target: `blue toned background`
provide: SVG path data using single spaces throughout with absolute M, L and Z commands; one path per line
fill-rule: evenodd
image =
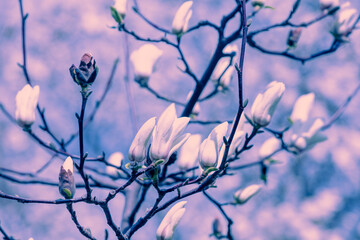
M 40 105 L 46 109 L 45 113 L 51 128 L 58 136 L 65 139 L 77 129 L 77 123 L 74 114 L 80 110 L 81 96 L 68 71 L 72 63 L 77 65 L 83 53 L 92 52 L 100 69 L 88 106 L 87 113 L 91 111 L 103 92 L 114 60 L 119 57 L 120 61 L 111 89 L 93 121 L 86 130 L 85 150 L 92 156 L 120 151 L 126 155 L 133 137 L 124 81 L 125 65 L 124 34 L 109 27 L 116 25 L 110 14 L 111 1 L 44 1 L 24 0 L 24 11 L 30 14 L 26 22 L 26 34 L 29 73 L 34 83 L 40 86 Z M 275 157 L 283 163 L 270 168 L 268 183 L 259 195 L 241 207 L 225 207 L 234 221 L 233 232 L 236 239 L 360 239 L 360 212 L 358 204 L 360 200 L 360 123 L 359 119 L 360 97 L 356 96 L 349 105 L 341 119 L 325 132 L 329 140 L 299 156 L 282 153 Z M 274 80 L 284 82 L 287 88 L 269 127 L 281 130 L 286 124 L 294 102 L 299 95 L 314 91 L 317 99 L 311 115 L 328 119 L 359 84 L 360 48 L 360 31 L 356 30 L 350 37 L 351 41 L 334 53 L 303 64 L 281 57 L 265 55 L 247 45 L 246 51 L 244 81 L 245 97 L 252 103 L 257 93 L 262 92 L 267 84 Z M 64 206 L 25 204 L 0 199 L 0 216 L 1 226 L 16 239 L 82 239 Z M 22 63 L 20 11 L 18 1 L 0 1 L 0 101 L 13 115 L 15 111 L 15 94 L 26 84 L 23 74 L 17 63 Z M 34 142 L 17 126 L 0 113 L 0 166 L 21 171 L 35 171 L 51 158 L 50 154 Z M 157 64 L 156 71 L 151 77 L 149 84 L 161 94 L 184 102 L 187 94 L 194 86 L 194 81 L 178 70 L 177 52 L 169 46 L 157 44 L 165 52 Z M 218 210 L 200 194 L 188 198 L 187 211 L 176 230 L 175 239 L 209 239 L 212 221 L 217 217 L 221 220 L 225 232 L 225 222 Z M 208 28 L 183 36 L 182 45 L 185 56 L 197 76 L 201 76 L 213 52 L 217 39 L 214 31 Z M 232 120 L 237 110 L 236 81 L 232 81 L 230 91 L 201 104 L 200 120 Z M 303 56 L 328 47 L 333 40 L 329 31 L 333 18 L 329 18 L 303 31 L 296 53 Z M 258 167 L 253 167 L 217 181 L 218 188 L 209 190 L 210 194 L 220 201 L 230 201 L 234 190 L 255 183 L 260 183 Z M 149 18 L 163 27 L 170 29 L 174 14 L 183 1 L 155 0 L 151 1 L 138 1 L 140 10 Z M 139 126 L 149 118 L 160 114 L 168 105 L 131 81 Z M 234 1 L 194 1 L 190 26 L 207 19 L 217 24 L 234 6 Z M 60 199 L 57 187 L 47 187 L 40 185 L 22 185 L 13 183 L 0 178 L 0 190 L 6 193 L 34 199 Z M 90 228 L 95 237 L 102 239 L 107 224 L 100 208 L 79 203 L 74 205 L 82 225 Z M 269 0 L 268 4 L 276 8 L 262 10 L 253 20 L 250 31 L 283 20 L 291 8 L 293 1 Z M 256 37 L 257 42 L 271 49 L 284 50 L 289 28 L 267 32 Z M 129 0 L 126 21 L 128 27 L 143 36 L 160 37 L 160 33 L 150 27 L 131 10 L 133 2 Z M 317 1 L 304 0 L 294 18 L 296 22 L 307 21 L 321 14 Z M 133 239 L 154 239 L 156 229 L 166 211 L 160 213 L 135 235 Z M 265 133 L 255 138 L 255 147 L 241 156 L 241 162 L 255 161 L 260 144 L 271 135 Z M 124 198 L 120 195 L 109 204 L 116 224 L 120 222 Z M 61 161 L 57 158 L 41 177 L 56 182 Z M 190 125 L 188 131 L 206 136 L 214 126 Z M 46 140 L 51 141 L 37 126 L 40 122 L 38 116 L 33 130 Z M 142 44 L 129 36 L 130 51 L 137 49 Z M 142 216 L 148 207 L 152 206 L 154 199 L 149 198 L 137 216 Z M 69 148 L 70 153 L 78 154 L 77 138 Z M 107 191 L 95 190 L 95 196 L 104 197 Z M 351 0 L 353 7 L 360 9 L 359 1 Z M 78 188 L 76 196 L 84 194 L 84 190 Z M 213 87 L 210 83 L 205 92 L 210 92 Z M 115 237 L 110 230 L 110 240 Z M 183 108 L 177 107 L 178 115 Z

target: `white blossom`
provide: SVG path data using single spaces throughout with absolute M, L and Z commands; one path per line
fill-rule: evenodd
M 309 114 L 310 111 L 314 103 L 315 96 L 314 93 L 310 93 L 301 96 L 298 98 L 294 105 L 293 110 L 291 114 L 290 119 L 293 122 L 299 120 L 303 122 L 307 121 Z
M 109 157 L 108 162 L 113 165 L 117 167 L 120 167 L 122 162 L 124 158 L 124 155 L 120 152 L 113 152 Z M 106 172 L 111 175 L 116 176 L 117 176 L 118 172 L 120 171 L 114 167 L 110 166 L 107 166 L 106 168 Z
M 188 23 L 192 15 L 192 11 L 191 8 L 193 4 L 193 1 L 187 1 L 183 3 L 177 11 L 173 20 L 172 27 L 172 31 L 173 33 L 178 35 L 179 36 L 184 33 L 188 30 Z
M 123 19 L 125 18 L 126 14 L 126 8 L 127 0 L 115 0 L 114 3 L 113 7 L 114 7 L 122 18 Z
M 161 115 L 154 129 L 152 136 L 152 141 L 150 149 L 150 158 L 154 161 L 162 159 L 166 161 L 169 159 L 172 154 L 176 151 L 183 145 L 190 135 L 189 133 L 181 135 L 189 122 L 190 118 L 186 117 L 177 118 L 175 106 L 174 104 L 171 104 Z
M 255 185 L 251 185 L 242 190 L 242 189 L 237 191 L 234 195 L 234 200 L 235 198 L 236 203 L 240 204 L 244 204 L 245 203 L 251 198 L 259 192 L 262 188 L 262 186 L 257 184 L 253 184 Z
M 144 160 L 146 156 L 146 148 L 149 140 L 152 134 L 154 127 L 155 127 L 156 117 L 153 117 L 145 122 L 139 130 L 136 135 L 129 149 L 128 156 L 129 160 L 133 162 L 140 162 Z
M 252 106 L 251 111 L 251 119 L 256 126 L 264 127 L 268 125 L 275 110 L 277 105 L 281 98 L 285 90 L 285 85 L 281 82 L 274 81 L 267 85 L 267 90 L 263 93 L 258 94 Z
M 223 138 L 226 134 L 228 129 L 228 123 L 224 122 L 213 129 L 207 138 L 201 143 L 199 153 L 199 157 L 198 155 L 200 165 L 202 169 L 206 169 L 210 167 L 216 167 L 218 163 L 218 159 L 220 152 L 221 147 L 223 144 Z
M 187 201 L 181 201 L 172 207 L 165 216 L 159 226 L 156 232 L 156 239 L 159 240 L 171 240 L 172 238 L 176 227 L 180 221 L 186 210 L 185 207 L 185 203 L 186 205 Z
M 144 44 L 138 49 L 132 52 L 130 59 L 132 62 L 134 67 L 135 79 L 141 86 L 146 86 L 150 77 L 151 74 L 153 73 L 155 64 L 159 57 L 162 55 L 163 51 L 157 48 L 155 45 L 151 44 Z
M 359 16 L 359 12 L 354 8 L 345 8 L 341 7 L 339 11 L 337 11 L 334 24 L 333 25 L 331 32 L 336 39 L 342 40 L 346 40 L 348 35 L 351 33 L 355 26 L 356 21 Z
M 193 134 L 195 135 L 191 135 L 180 149 L 178 155 L 177 159 L 177 163 L 180 169 L 182 170 L 186 170 L 191 168 L 194 167 L 198 158 L 199 149 L 201 142 L 201 135 L 197 134 Z
M 39 93 L 40 89 L 39 86 L 34 86 L 33 88 L 28 84 L 27 84 L 17 93 L 16 98 L 16 112 L 15 116 L 18 123 L 21 127 L 29 127 L 34 123 L 35 119 L 35 112 L 38 101 Z
M 270 157 L 279 150 L 281 149 L 281 141 L 278 139 L 274 137 L 270 137 L 272 138 L 267 139 L 260 148 L 259 151 L 259 158 L 261 159 L 265 159 Z

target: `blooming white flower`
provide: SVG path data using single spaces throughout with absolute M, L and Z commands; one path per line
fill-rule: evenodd
M 310 150 L 312 148 L 318 143 L 326 140 L 327 138 L 320 132 L 322 127 L 324 126 L 324 121 L 319 118 L 311 118 L 305 122 L 297 121 L 291 126 L 290 130 L 285 133 L 284 140 L 290 150 L 296 153 L 300 153 L 306 150 Z
M 298 98 L 294 106 L 290 119 L 293 124 L 289 130 L 285 132 L 284 136 L 284 140 L 290 150 L 296 153 L 311 149 L 316 143 L 326 140 L 326 137 L 320 133 L 321 129 L 324 124 L 323 120 L 319 118 L 309 118 L 309 114 L 314 102 L 315 97 L 313 93 L 309 93 L 301 96 Z
M 139 130 L 136 135 L 129 149 L 128 156 L 129 160 L 133 162 L 140 162 L 144 160 L 146 156 L 146 149 L 147 145 L 152 133 L 155 126 L 155 121 L 156 117 L 153 117 L 145 122 Z
M 278 139 L 274 137 L 270 137 L 272 138 L 267 139 L 260 148 L 259 151 L 259 158 L 262 159 L 266 159 L 270 157 L 279 150 L 281 149 L 281 141 Z
M 218 163 L 218 159 L 221 147 L 223 144 L 223 138 L 226 134 L 228 129 L 228 122 L 224 122 L 213 129 L 207 138 L 201 143 L 198 158 L 199 158 L 199 162 L 202 169 L 206 169 L 210 167 L 216 167 Z
M 251 185 L 242 190 L 238 190 L 234 195 L 234 200 L 235 198 L 236 203 L 240 204 L 244 204 L 245 203 L 251 198 L 255 195 L 261 190 L 262 186 L 257 184 L 253 184 L 255 185 Z
M 302 122 L 303 122 L 307 121 L 310 111 L 314 103 L 315 96 L 314 93 L 311 93 L 300 96 L 294 104 L 293 110 L 290 116 L 290 120 L 293 122 L 297 121 L 298 120 Z
M 324 10 L 329 11 L 333 10 L 335 8 L 340 6 L 339 0 L 320 0 L 320 9 L 324 11 Z
M 38 101 L 39 93 L 40 89 L 37 85 L 32 88 L 29 84 L 27 84 L 17 93 L 16 98 L 16 110 L 15 117 L 18 123 L 21 127 L 29 127 L 34 123 L 35 119 L 35 112 Z
M 172 207 L 168 212 L 163 219 L 156 232 L 156 236 L 157 240 L 171 240 L 174 233 L 174 231 L 176 227 L 180 221 L 186 210 L 185 207 L 185 203 L 186 205 L 187 201 L 181 201 Z
M 254 124 L 259 125 L 257 126 L 263 127 L 267 126 L 270 122 L 277 105 L 281 98 L 285 90 L 285 85 L 281 82 L 274 81 L 267 85 L 266 91 L 262 94 L 258 94 L 252 106 L 251 111 L 251 118 Z
M 199 115 L 200 111 L 200 105 L 198 101 L 194 106 L 192 110 L 192 112 L 190 116 L 190 117 L 194 119 Z M 187 96 L 186 101 L 189 101 L 193 93 L 193 91 L 190 91 Z
M 179 151 L 177 159 L 177 163 L 180 169 L 182 170 L 186 170 L 191 168 L 195 166 L 198 156 L 199 149 L 201 142 L 201 135 L 197 134 L 195 134 L 190 136 L 184 144 Z
M 74 180 L 73 167 L 73 161 L 71 157 L 67 157 L 62 166 L 61 167 L 59 175 L 59 191 L 66 199 L 70 199 L 74 196 L 76 189 Z
M 336 16 L 336 18 L 332 28 L 331 32 L 336 39 L 341 40 L 346 40 L 346 37 L 351 33 L 355 26 L 355 24 L 359 15 L 359 12 L 354 8 L 345 8 L 341 7 L 339 11 L 337 11 Z
M 184 33 L 188 30 L 188 23 L 192 15 L 192 11 L 191 8 L 193 4 L 193 1 L 185 1 L 180 7 L 176 13 L 172 24 L 172 31 L 173 33 L 178 35 L 179 36 Z
M 234 68 L 230 63 L 231 58 L 229 57 L 225 57 L 221 59 L 220 60 L 216 66 L 213 73 L 211 77 L 211 79 L 214 85 L 218 87 L 218 90 L 223 91 L 224 91 L 228 89 L 232 79 L 233 71 L 234 73 Z M 224 48 L 223 52 L 227 54 L 231 54 L 231 53 L 235 54 L 235 56 L 238 54 L 239 50 L 236 44 L 229 44 Z
M 177 118 L 175 106 L 174 104 L 171 104 L 160 116 L 152 134 L 152 141 L 150 149 L 150 158 L 154 161 L 162 159 L 166 161 L 169 159 L 172 154 L 176 151 L 183 145 L 190 135 L 189 133 L 181 135 L 186 127 L 190 119 L 191 118 L 185 117 Z
M 138 49 L 132 52 L 130 59 L 132 62 L 134 67 L 135 79 L 141 86 L 146 86 L 151 74 L 153 73 L 155 64 L 159 57 L 162 55 L 163 51 L 157 48 L 155 45 L 151 44 L 144 44 Z
M 124 158 L 124 155 L 120 152 L 113 152 L 109 157 L 108 162 L 113 165 L 117 167 L 120 167 L 122 162 Z M 119 170 L 111 166 L 107 166 L 106 168 L 106 172 L 111 175 L 116 176 L 118 175 Z

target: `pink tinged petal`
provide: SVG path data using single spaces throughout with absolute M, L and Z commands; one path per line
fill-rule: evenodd
M 300 96 L 294 104 L 294 107 L 290 117 L 291 121 L 294 122 L 298 120 L 299 120 L 302 122 L 306 122 L 309 116 L 309 113 L 314 103 L 315 96 L 314 93 L 311 93 Z
M 126 6 L 127 0 L 115 0 L 114 3 L 113 7 L 116 9 L 123 19 L 125 17 L 126 13 Z
M 187 201 L 181 201 L 172 207 L 165 216 L 159 226 L 156 232 L 156 236 L 158 240 L 169 239 L 171 239 L 172 235 L 170 237 L 169 235 L 171 232 L 170 230 L 173 232 L 178 223 L 185 212 L 185 208 L 184 208 Z M 167 234 L 169 234 L 168 235 L 164 235 Z M 168 228 L 169 228 L 171 229 L 167 229 Z
M 38 101 L 39 93 L 40 89 L 38 85 L 33 88 L 28 84 L 26 85 L 25 85 L 23 89 L 18 92 L 16 96 L 16 113 L 15 115 L 16 119 L 21 127 L 23 127 L 30 126 L 35 120 L 35 112 Z
M 234 195 L 234 197 L 237 203 L 243 204 L 247 202 L 247 201 L 258 193 L 262 188 L 262 186 L 260 185 L 255 184 L 247 187 L 243 190 L 241 190 L 237 191 Z
M 163 51 L 157 48 L 155 45 L 151 44 L 145 44 L 138 49 L 132 52 L 130 59 L 132 62 L 134 67 L 135 77 L 136 78 L 143 78 L 148 79 L 152 73 L 154 69 L 154 66 L 159 57 L 162 55 Z
M 186 32 L 188 27 L 188 23 L 191 17 L 192 13 L 191 6 L 192 8 L 193 1 L 187 1 L 183 3 L 177 11 L 173 20 L 172 27 L 172 32 L 176 34 L 180 34 Z
M 122 162 L 124 158 L 124 155 L 120 152 L 113 152 L 115 153 L 111 154 L 108 160 L 109 163 L 117 167 L 120 167 Z M 107 166 L 106 169 L 106 171 L 108 174 L 116 176 L 119 171 L 119 170 L 114 167 L 110 166 Z
M 221 147 L 223 143 L 223 137 L 227 135 L 226 134 L 228 129 L 228 122 L 224 122 L 215 127 L 209 135 L 208 138 L 215 142 L 216 146 L 216 151 L 219 152 Z
M 145 122 L 136 135 L 129 149 L 129 151 L 128 156 L 130 161 L 135 161 L 140 162 L 145 159 L 146 147 L 149 140 L 154 129 L 155 125 L 155 121 L 156 117 L 153 117 Z
M 166 161 L 170 158 L 172 154 L 180 148 L 186 141 L 190 136 L 191 134 L 189 133 L 187 133 L 183 135 L 178 137 L 178 139 L 177 137 L 173 143 L 172 141 L 172 145 L 170 150 L 166 159 Z
M 73 161 L 71 157 L 67 157 L 63 164 L 63 167 L 65 170 L 66 171 L 70 170 L 73 174 Z
M 177 163 L 180 169 L 182 170 L 186 170 L 191 168 L 194 167 L 198 158 L 198 155 L 201 142 L 201 135 L 198 134 L 194 134 L 189 137 L 180 149 L 178 153 Z
M 199 162 L 202 169 L 205 169 L 210 167 L 214 167 L 217 165 L 218 157 L 218 152 L 216 148 L 216 145 L 214 141 L 208 138 L 204 140 L 200 146 L 199 157 Z
M 265 159 L 270 157 L 276 152 L 280 149 L 281 149 L 281 141 L 278 139 L 274 137 L 267 139 L 263 144 L 259 150 L 259 158 L 261 159 Z

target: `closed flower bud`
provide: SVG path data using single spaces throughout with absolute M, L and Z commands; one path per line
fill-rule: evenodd
M 71 157 L 67 157 L 64 163 L 61 167 L 59 175 L 59 193 L 67 199 L 70 199 L 74 197 L 76 189 L 74 180 L 73 169 L 73 161 Z
M 21 127 L 28 128 L 34 123 L 35 119 L 35 113 L 36 107 L 38 102 L 39 92 L 40 91 L 39 86 L 34 86 L 33 88 L 28 84 L 27 84 L 17 93 L 16 98 L 16 110 L 15 117 L 18 123 Z
M 287 44 L 289 48 L 296 48 L 297 46 L 297 44 L 300 38 L 302 30 L 301 28 L 295 28 L 297 29 L 293 29 L 289 31 L 288 39 L 287 40 Z
M 218 63 L 211 77 L 211 79 L 213 83 L 218 89 L 218 90 L 223 92 L 227 90 L 228 90 L 230 84 L 232 79 L 233 71 L 234 73 L 234 68 L 231 63 L 231 59 L 228 55 L 227 57 L 223 57 Z M 226 54 L 231 54 L 235 57 L 238 53 L 239 51 L 237 45 L 233 44 L 229 44 L 224 48 L 223 53 Z
M 197 102 L 194 106 L 192 110 L 192 113 L 190 115 L 191 118 L 194 119 L 199 115 L 200 111 L 200 104 Z M 193 91 L 190 91 L 187 96 L 186 101 L 189 101 L 193 93 Z
M 212 167 L 216 167 L 218 163 L 218 159 L 220 152 L 221 147 L 223 144 L 223 138 L 226 134 L 228 129 L 228 124 L 229 123 L 225 122 L 221 124 L 214 128 L 207 138 L 201 143 L 198 157 L 199 159 L 199 163 L 202 169 L 206 169 Z
M 138 49 L 132 52 L 130 59 L 132 62 L 134 67 L 135 81 L 139 83 L 141 87 L 142 86 L 146 86 L 150 77 L 151 74 L 153 73 L 155 64 L 159 57 L 162 55 L 163 51 L 157 48 L 155 45 L 151 44 L 145 44 Z
M 117 167 L 120 167 L 122 162 L 124 158 L 124 155 L 120 152 L 116 152 L 112 154 L 111 154 L 108 160 L 109 163 Z M 117 176 L 119 172 L 115 167 L 111 166 L 107 166 L 106 168 L 106 172 L 111 175 L 113 176 Z
M 259 158 L 262 159 L 266 159 L 270 157 L 279 150 L 281 149 L 281 141 L 278 139 L 274 137 L 270 137 L 272 138 L 267 139 L 260 148 L 259 153 Z
M 184 171 L 191 168 L 195 166 L 198 158 L 199 149 L 201 142 L 201 135 L 197 134 L 193 134 L 195 135 L 191 135 L 188 139 L 180 149 L 178 154 L 177 163 L 180 169 Z
M 171 155 L 176 151 L 183 145 L 190 135 L 189 133 L 185 134 L 182 134 L 188 123 L 191 118 L 185 117 L 177 118 L 176 113 L 175 105 L 171 104 L 160 116 L 152 134 L 152 141 L 150 149 L 150 158 L 155 161 L 162 159 L 167 162 Z
M 359 15 L 358 11 L 354 8 L 341 8 L 336 14 L 336 18 L 332 28 L 331 32 L 333 35 L 337 40 L 346 41 L 348 36 L 352 32 L 355 27 Z
M 156 239 L 159 240 L 171 240 L 172 238 L 176 227 L 180 221 L 186 210 L 185 207 L 186 201 L 182 201 L 173 206 L 168 212 L 163 219 L 156 232 Z
M 74 64 L 69 68 L 70 74 L 75 82 L 83 88 L 85 88 L 92 84 L 95 80 L 99 70 L 97 66 L 96 67 L 96 62 L 92 55 L 90 53 L 86 53 L 82 56 L 79 67 L 77 68 Z
M 117 23 L 122 24 L 126 15 L 126 6 L 127 0 L 115 0 L 114 3 L 115 4 L 111 7 L 111 11 L 112 15 L 116 22 L 119 22 Z
M 220 221 L 217 217 L 213 222 L 212 225 L 213 235 L 216 237 L 220 237 L 222 234 L 222 226 Z
M 242 190 L 238 190 L 234 195 L 235 202 L 238 204 L 242 204 L 246 203 L 246 202 L 260 191 L 262 187 L 261 185 L 253 184 L 255 185 L 251 185 Z
M 310 93 L 301 96 L 298 98 L 294 105 L 294 107 L 290 117 L 290 121 L 293 122 L 297 121 L 298 120 L 302 122 L 304 122 L 308 120 L 309 114 L 312 107 L 314 103 L 315 96 L 314 93 Z
M 135 162 L 140 162 L 144 160 L 146 156 L 146 153 L 147 145 L 152 133 L 155 126 L 155 116 L 144 123 L 137 133 L 129 149 L 128 157 L 130 161 Z
M 258 94 L 252 106 L 251 111 L 251 119 L 253 123 L 259 127 L 264 127 L 268 125 L 275 110 L 277 105 L 281 98 L 285 90 L 285 85 L 281 82 L 272 81 L 267 87 L 266 91 L 262 94 Z
M 191 9 L 193 2 L 194 1 L 185 1 L 180 7 L 176 13 L 172 24 L 172 32 L 177 35 L 180 36 L 188 30 L 188 23 L 192 15 L 192 11 Z

